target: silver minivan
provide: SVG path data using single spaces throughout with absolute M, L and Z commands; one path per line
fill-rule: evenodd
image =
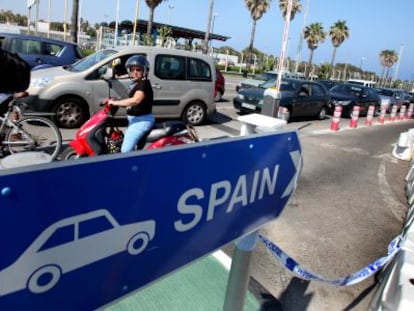
M 28 105 L 28 109 L 37 112 L 51 113 L 58 126 L 65 128 L 76 128 L 83 124 L 88 118 L 102 108 L 100 105 L 107 97 L 122 98 L 127 97 L 129 80 L 124 65 L 128 58 L 138 54 L 146 56 L 150 64 L 149 76 L 154 92 L 154 100 L 153 111 L 157 119 L 164 119 L 179 118 L 192 125 L 201 125 L 209 115 L 215 112 L 214 90 L 216 77 L 214 61 L 211 57 L 200 53 L 180 50 L 145 46 L 121 47 L 101 50 L 79 61 L 72 65 L 32 71 L 31 82 L 28 90 L 29 96 L 23 99 Z M 109 83 L 101 78 L 115 62 L 118 64 L 116 72 L 119 77 Z M 125 109 L 120 109 L 117 114 L 118 117 L 125 117 Z

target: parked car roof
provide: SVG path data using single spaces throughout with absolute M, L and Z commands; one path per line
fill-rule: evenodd
M 77 44 L 72 42 L 31 35 L 26 35 L 10 33 L 0 33 L 0 45 L 3 49 L 12 53 L 16 53 L 26 61 L 33 69 L 37 69 L 58 66 L 62 66 L 71 64 L 82 58 L 82 54 Z

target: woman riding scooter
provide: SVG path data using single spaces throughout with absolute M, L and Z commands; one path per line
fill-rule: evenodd
M 127 127 L 121 148 L 121 152 L 129 152 L 134 150 L 139 140 L 151 130 L 155 122 L 155 118 L 152 112 L 153 98 L 153 91 L 150 81 L 147 79 L 149 64 L 145 56 L 141 55 L 135 55 L 128 59 L 125 65 L 131 80 L 129 97 L 121 100 L 109 100 L 109 105 L 124 107 L 127 109 L 128 129 Z

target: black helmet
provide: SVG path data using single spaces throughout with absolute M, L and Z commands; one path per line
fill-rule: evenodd
M 143 69 L 143 73 L 145 77 L 146 76 L 148 72 L 149 67 L 149 63 L 144 55 L 135 55 L 131 57 L 126 61 L 125 66 L 129 72 L 131 67 L 136 67 L 134 66 L 140 67 Z

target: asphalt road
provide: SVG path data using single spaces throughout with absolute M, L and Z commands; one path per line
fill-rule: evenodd
M 261 233 L 272 241 L 304 267 L 324 279 L 339 279 L 357 271 L 380 257 L 386 255 L 389 242 L 400 233 L 407 208 L 404 192 L 405 182 L 404 178 L 408 171 L 409 163 L 392 157 L 392 150 L 401 133 L 414 126 L 413 120 L 393 122 L 388 121 L 384 124 L 379 124 L 375 119 L 373 126 L 366 126 L 361 118 L 356 129 L 349 127 L 349 119 L 342 119 L 339 132 L 330 130 L 331 120 L 296 120 L 288 124 L 286 128 L 298 130 L 303 152 L 304 166 L 296 192 L 280 217 L 262 229 Z M 340 287 L 314 281 L 310 282 L 302 280 L 280 265 L 263 244 L 259 243 L 253 255 L 251 276 L 269 292 L 274 299 L 268 299 L 268 310 L 367 310 L 368 306 L 376 287 L 374 276 L 352 286 Z M 237 114 L 232 108 L 231 99 L 234 95 L 229 84 L 230 91 L 218 105 L 218 114 L 213 117 L 210 131 L 217 135 L 237 135 Z M 231 255 L 232 246 L 227 246 L 224 250 Z

